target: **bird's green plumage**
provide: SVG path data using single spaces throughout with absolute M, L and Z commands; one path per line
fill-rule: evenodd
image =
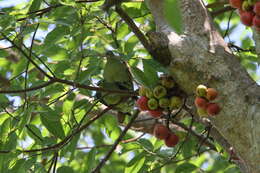
M 126 64 L 122 61 L 121 62 L 120 57 L 115 56 L 112 52 L 107 52 L 106 56 L 107 60 L 104 69 L 103 73 L 103 77 L 104 79 L 100 81 L 98 85 L 103 88 L 117 90 L 124 90 L 133 91 L 133 85 L 131 75 L 128 69 Z M 121 101 L 123 101 L 122 103 L 118 104 L 115 108 L 120 111 L 123 112 L 127 112 L 131 111 L 133 105 L 133 101 L 130 99 L 128 99 L 129 96 L 122 94 L 104 92 L 100 92 L 96 95 L 101 98 L 102 98 L 101 102 L 107 105 L 111 105 L 116 104 Z
M 117 83 L 122 86 L 130 90 L 134 89 L 133 88 L 132 79 L 131 81 L 131 76 L 127 67 L 125 63 L 120 60 L 120 57 L 118 57 L 114 55 L 111 53 L 107 53 L 107 61 L 104 68 L 103 75 L 105 81 L 111 83 Z

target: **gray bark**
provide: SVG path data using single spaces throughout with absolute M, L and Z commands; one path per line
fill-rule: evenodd
M 251 78 L 246 71 L 240 64 L 238 58 L 232 54 L 223 39 L 214 26 L 210 16 L 202 1 L 203 0 L 181 0 L 181 6 L 185 33 L 181 35 L 176 34 L 169 26 L 164 18 L 163 9 L 163 0 L 148 0 L 147 2 L 154 17 L 158 32 L 165 34 L 168 38 L 168 46 L 171 53 L 169 68 L 172 75 L 182 89 L 193 98 L 195 89 L 199 84 L 205 84 L 206 86 L 216 88 L 220 94 L 216 102 L 220 105 L 222 109 L 219 115 L 209 118 L 217 132 L 211 134 L 222 144 L 227 140 L 230 145 L 233 146 L 240 158 L 240 166 L 242 171 L 248 173 L 260 173 L 260 87 Z

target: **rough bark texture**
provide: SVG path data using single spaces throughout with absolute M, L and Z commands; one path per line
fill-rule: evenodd
M 215 28 L 206 8 L 201 0 L 182 0 L 181 5 L 185 30 L 184 34 L 178 35 L 172 30 L 164 19 L 163 8 L 163 0 L 150 0 L 147 1 L 155 20 L 158 32 L 165 34 L 168 38 L 169 44 L 168 46 L 171 53 L 171 62 L 168 67 L 180 87 L 189 95 L 194 98 L 194 91 L 198 84 L 203 84 L 215 88 L 219 91 L 219 97 L 216 102 L 221 106 L 222 110 L 218 116 L 210 118 L 211 122 L 219 133 L 217 134 L 212 134 L 220 143 L 226 139 L 230 145 L 234 147 L 241 160 L 240 165 L 243 172 L 260 173 L 260 87 L 250 77 L 244 68 L 240 64 L 237 57 L 232 54 L 221 36 Z

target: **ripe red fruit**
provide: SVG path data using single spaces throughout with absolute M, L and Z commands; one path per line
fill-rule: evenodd
M 148 98 L 144 96 L 141 96 L 136 102 L 137 105 L 140 110 L 143 111 L 149 110 L 147 103 L 148 102 Z
M 170 132 L 168 128 L 161 124 L 156 124 L 154 128 L 154 129 L 153 133 L 156 138 L 161 139 L 166 139 L 170 134 Z
M 255 3 L 253 11 L 257 14 L 256 15 L 260 16 L 260 1 L 259 1 Z
M 162 110 L 158 109 L 156 110 L 149 110 L 149 113 L 152 117 L 157 118 L 158 118 L 163 115 L 163 114 Z
M 213 115 L 211 116 L 217 115 L 220 111 L 221 110 L 217 103 L 209 103 L 207 107 L 207 111 L 208 115 Z
M 205 99 L 201 97 L 196 97 L 195 99 L 195 103 L 196 107 L 205 109 L 208 103 L 209 102 Z
M 259 28 L 260 26 L 260 17 L 258 16 L 254 16 L 253 21 L 253 25 L 257 28 Z
M 243 0 L 229 0 L 229 4 L 234 8 L 241 8 Z
M 179 141 L 179 137 L 173 133 L 169 133 L 171 134 L 164 140 L 166 146 L 169 147 L 174 147 Z
M 209 100 L 213 100 L 218 96 L 218 92 L 213 88 L 208 88 L 207 91 L 206 98 Z
M 247 26 L 252 26 L 254 14 L 252 11 L 244 11 L 240 10 L 239 14 L 240 12 L 240 19 L 243 24 Z

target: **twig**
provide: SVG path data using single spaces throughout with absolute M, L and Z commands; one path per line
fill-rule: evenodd
M 113 109 L 113 106 L 109 107 L 108 107 L 101 112 L 97 115 L 91 118 L 87 123 L 83 125 L 79 128 L 77 129 L 69 135 L 65 137 L 62 141 L 56 144 L 46 147 L 37 149 L 25 150 L 20 150 L 20 152 L 24 153 L 41 152 L 47 151 L 60 149 L 61 148 L 65 145 L 68 144 L 66 143 L 72 139 L 70 138 L 72 138 L 79 133 L 84 130 L 88 127 L 94 122 L 101 117 L 107 112 L 112 109 Z M 2 150 L 0 153 L 10 153 L 11 151 L 12 150 L 6 151 L 8 150 Z
M 206 8 L 211 8 L 220 7 L 221 5 L 221 7 L 225 5 L 226 4 L 228 4 L 228 0 L 221 0 L 223 1 L 219 0 L 217 1 L 207 5 Z
M 224 39 L 228 34 L 230 26 L 230 23 L 234 10 L 232 10 L 229 17 L 228 22 L 227 28 L 225 33 L 223 37 Z
M 213 18 L 219 15 L 228 11 L 234 10 L 235 9 L 229 6 L 227 7 L 225 7 L 219 10 L 218 10 L 211 12 L 211 15 Z
M 1 35 L 7 40 L 17 49 L 27 58 L 29 62 L 33 64 L 40 72 L 50 79 L 53 78 L 43 70 L 37 63 L 32 60 L 32 58 L 28 55 L 27 54 L 25 51 L 16 44 L 4 34 L 1 32 Z
M 140 41 L 146 50 L 154 57 L 156 57 L 156 56 L 150 44 L 149 43 L 149 42 L 145 36 L 139 29 L 131 18 L 120 6 L 116 6 L 116 10 L 115 10 L 119 15 L 126 23 L 131 29 Z
M 101 168 L 103 167 L 105 163 L 110 157 L 112 153 L 113 153 L 117 146 L 125 135 L 126 133 L 132 125 L 137 117 L 139 113 L 139 111 L 135 111 L 137 112 L 135 113 L 130 121 L 121 133 L 120 135 L 115 142 L 109 151 L 106 155 L 97 166 L 91 173 L 99 173 Z

